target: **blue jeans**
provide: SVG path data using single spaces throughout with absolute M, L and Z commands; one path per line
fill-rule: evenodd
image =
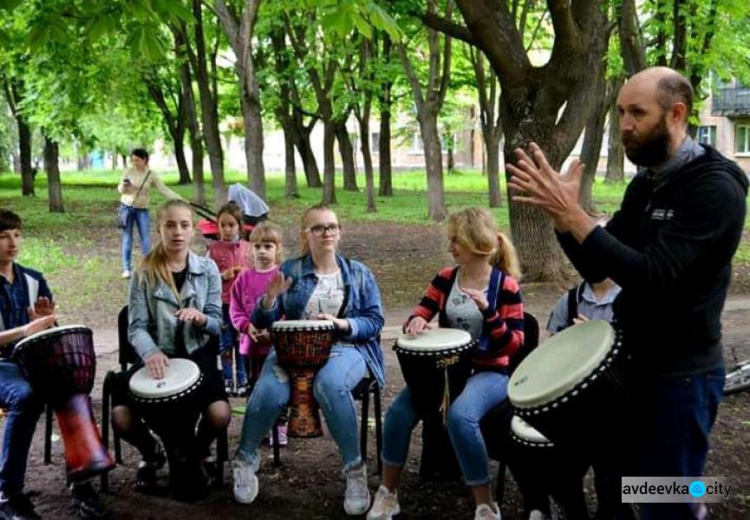
M 17 365 L 3 359 L 0 363 L 0 406 L 7 408 L 8 412 L 5 423 L 2 452 L 0 460 L 0 489 L 7 494 L 21 492 L 23 488 L 28 455 L 36 424 L 43 409 L 43 403 L 36 399 L 29 384 L 23 377 Z
M 146 255 L 151 249 L 149 232 L 150 230 L 150 222 L 148 208 L 133 208 L 123 230 L 122 243 L 122 256 L 123 270 L 132 270 L 132 264 L 131 260 L 132 254 L 133 232 L 134 225 L 137 226 L 140 239 L 142 255 Z
M 358 437 L 357 414 L 351 391 L 365 377 L 367 368 L 363 357 L 357 349 L 349 346 L 334 345 L 326 363 L 316 375 L 313 385 L 314 396 L 322 412 L 329 430 L 337 445 L 344 464 L 344 471 L 357 467 L 362 461 Z M 241 460 L 250 463 L 255 463 L 259 456 L 258 450 L 263 438 L 270 430 L 282 412 L 286 410 L 290 395 L 290 383 L 288 373 L 278 365 L 276 351 L 272 349 L 264 364 L 261 374 L 248 402 L 244 419 L 237 456 Z
M 223 323 L 220 339 L 220 349 L 222 364 L 223 374 L 225 382 L 234 381 L 234 365 L 236 364 L 237 385 L 240 386 L 247 384 L 247 379 L 245 367 L 245 356 L 240 355 L 238 339 L 238 334 L 231 321 L 228 304 L 222 304 Z
M 448 431 L 467 485 L 472 486 L 486 485 L 490 482 L 489 469 L 489 459 L 484 441 L 479 426 L 479 422 L 483 416 L 507 397 L 508 375 L 492 372 L 479 372 L 470 377 L 463 391 L 450 406 L 447 423 Z M 412 432 L 420 419 L 414 408 L 410 389 L 406 386 L 392 403 L 386 415 L 382 456 L 384 464 L 401 468 L 406 463 Z

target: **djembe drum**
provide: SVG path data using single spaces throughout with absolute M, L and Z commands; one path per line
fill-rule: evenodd
M 416 411 L 423 421 L 423 447 L 420 468 L 420 474 L 423 480 L 452 480 L 461 474 L 445 425 L 450 404 L 463 390 L 472 370 L 471 361 L 472 348 L 475 343 L 468 332 L 459 329 L 441 328 L 428 331 L 415 336 L 403 335 L 397 339 L 394 349 L 397 354 L 404 379 L 412 396 L 412 402 Z
M 94 385 L 96 364 L 92 330 L 81 325 L 52 328 L 32 335 L 19 342 L 13 351 L 12 358 L 17 363 L 37 394 L 54 408 L 64 443 L 67 477 L 69 481 L 76 482 L 111 469 L 115 465 L 102 442 L 94 416 L 89 395 Z
M 597 447 L 608 436 L 602 432 L 615 427 L 628 403 L 628 395 L 625 389 L 629 356 L 623 351 L 620 333 L 604 320 L 592 320 L 566 329 L 548 339 L 531 352 L 513 373 L 509 383 L 508 396 L 516 414 L 556 444 L 589 448 Z
M 316 373 L 327 361 L 331 348 L 335 341 L 335 326 L 332 321 L 322 320 L 286 320 L 274 322 L 271 327 L 270 332 L 277 356 L 279 365 L 289 372 L 291 383 L 290 410 L 288 428 L 288 435 L 292 437 L 317 437 L 323 434 L 319 410 L 313 394 L 313 383 Z

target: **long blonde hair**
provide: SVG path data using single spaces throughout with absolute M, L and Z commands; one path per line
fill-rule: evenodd
M 160 238 L 157 243 L 148 254 L 143 257 L 139 267 L 140 271 L 146 278 L 150 285 L 155 286 L 160 278 L 178 297 L 179 294 L 167 262 L 167 253 Z M 192 226 L 193 211 L 188 202 L 180 199 L 172 199 L 159 206 L 156 213 L 157 228 L 160 228 L 168 211 L 175 208 L 185 209 L 190 212 Z
M 306 209 L 302 215 L 300 222 L 300 246 L 302 257 L 310 253 L 309 241 L 306 233 L 307 225 L 307 221 L 310 214 L 315 211 L 329 211 L 335 215 L 338 222 L 338 217 L 333 210 L 328 207 L 325 203 L 319 203 Z
M 279 225 L 266 220 L 256 224 L 249 236 L 249 240 L 251 244 L 264 242 L 268 243 L 272 243 L 276 245 L 276 254 L 275 258 L 276 264 L 280 264 L 282 259 L 282 231 Z
M 520 263 L 513 243 L 507 236 L 498 230 L 496 222 L 492 214 L 487 209 L 476 207 L 471 207 L 450 215 L 447 223 L 448 235 L 454 238 L 463 247 L 475 255 L 486 257 L 489 264 L 517 279 L 521 277 Z

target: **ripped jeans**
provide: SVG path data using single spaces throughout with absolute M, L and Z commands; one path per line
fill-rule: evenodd
M 344 464 L 344 471 L 357 467 L 362 461 L 358 436 L 357 413 L 351 391 L 366 374 L 366 363 L 357 349 L 349 346 L 334 345 L 326 363 L 316 375 L 313 385 L 314 396 L 322 412 L 329 430 L 337 445 Z M 276 351 L 272 349 L 264 364 L 258 381 L 248 401 L 243 423 L 239 446 L 236 457 L 248 463 L 255 464 L 259 461 L 259 447 L 264 436 L 268 433 L 279 416 L 287 407 L 290 396 L 290 385 L 288 373 L 278 365 Z

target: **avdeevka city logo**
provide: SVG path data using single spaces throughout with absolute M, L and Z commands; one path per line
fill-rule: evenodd
M 704 483 L 698 480 L 694 480 L 689 486 L 689 490 L 690 494 L 694 497 L 699 498 L 705 495 L 706 491 L 706 487 Z

